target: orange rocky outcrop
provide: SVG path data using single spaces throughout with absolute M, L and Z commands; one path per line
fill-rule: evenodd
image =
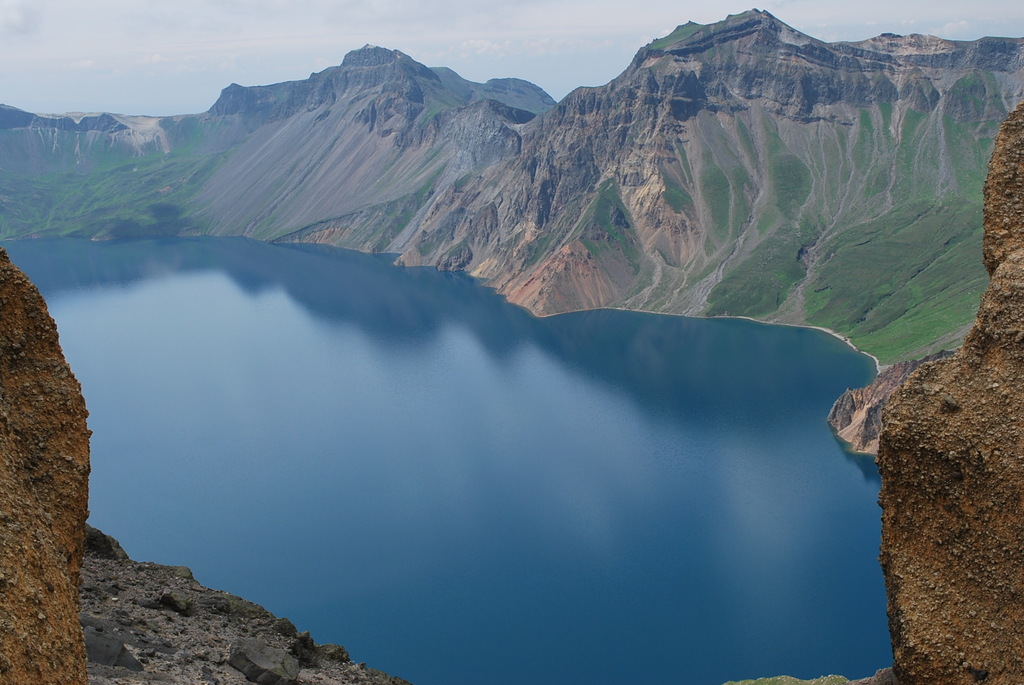
M 985 189 L 984 259 L 991 278 L 974 326 L 959 351 L 949 359 L 924 366 L 892 395 L 885 412 L 878 459 L 882 480 L 883 533 L 881 559 L 887 586 L 895 673 L 901 685 L 1024 684 L 1024 391 L 1024 104 L 1003 125 L 995 145 Z
M 56 328 L 38 291 L 0 249 L 0 683 L 6 685 L 86 684 L 86 657 L 79 619 L 78 588 L 83 549 L 89 467 L 89 432 L 86 426 L 87 412 L 79 385 L 65 361 L 58 340 Z

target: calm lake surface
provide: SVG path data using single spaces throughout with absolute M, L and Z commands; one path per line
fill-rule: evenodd
M 191 566 L 200 582 L 258 601 L 323 642 L 344 643 L 354 658 L 420 685 L 618 684 L 623 683 L 718 685 L 728 680 L 772 675 L 864 677 L 890 664 L 883 583 L 876 559 L 879 537 L 878 482 L 872 464 L 843 453 L 824 422 L 830 404 L 845 388 L 865 384 L 874 372 L 870 361 L 824 333 L 734 320 L 699 320 L 607 311 L 535 319 L 462 275 L 392 267 L 385 258 L 304 246 L 273 246 L 237 239 L 94 242 L 66 240 L 5 243 L 12 258 L 41 287 L 59 327 L 65 353 L 84 388 L 93 434 L 92 523 L 119 538 L 133 558 Z

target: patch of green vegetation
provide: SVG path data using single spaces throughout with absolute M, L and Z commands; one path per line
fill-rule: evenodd
M 662 177 L 665 188 L 663 192 L 663 198 L 670 208 L 677 213 L 683 213 L 692 210 L 694 204 L 693 199 L 687 191 L 672 177 L 662 171 Z
M 452 235 L 436 232 L 428 235 L 416 244 L 416 248 L 421 256 L 428 256 L 435 252 L 437 249 L 451 239 Z
M 769 188 L 775 199 L 775 203 L 784 217 L 792 220 L 809 196 L 811 189 L 811 175 L 807 167 L 793 154 L 775 154 L 769 156 L 767 164 L 769 176 Z
M 754 249 L 748 258 L 730 270 L 708 295 L 707 315 L 732 315 L 760 317 L 773 313 L 785 301 L 794 286 L 806 276 L 806 266 L 802 259 L 804 249 L 815 241 L 820 229 L 805 217 L 799 225 L 780 228 Z
M 903 121 L 900 146 L 896 149 L 896 165 L 894 177 L 893 194 L 904 200 L 914 201 L 931 199 L 930 186 L 920 181 L 932 177 L 932 173 L 939 167 L 935 145 L 922 145 L 918 133 L 919 128 L 926 118 L 924 114 L 919 113 L 911 109 L 906 111 Z M 930 172 L 918 174 L 919 170 Z
M 705 26 L 691 21 L 686 24 L 677 26 L 675 30 L 667 36 L 654 40 L 647 47 L 658 50 L 661 50 L 689 37 Z
M 863 132 L 864 132 L 870 135 L 874 133 L 874 126 L 872 122 L 870 111 L 867 109 L 860 109 L 859 114 L 859 124 Z
M 528 267 L 536 264 L 540 259 L 548 254 L 548 249 L 552 243 L 555 237 L 555 233 L 549 226 L 541 236 L 530 243 L 528 248 L 529 254 L 525 262 Z
M 769 191 L 774 199 L 773 203 L 785 217 L 792 220 L 811 192 L 811 178 L 810 171 L 803 162 L 786 147 L 776 130 L 766 126 L 764 131 L 766 146 L 766 161 Z
M 865 185 L 865 193 L 867 197 L 872 197 L 888 190 L 890 183 L 890 173 L 888 169 L 882 166 L 878 166 L 871 169 Z
M 757 156 L 754 143 L 750 131 L 742 119 L 736 119 L 737 131 L 743 151 L 749 160 L 754 161 Z
M 805 303 L 807 321 L 849 336 L 854 343 L 887 363 L 908 358 L 943 334 L 970 323 L 987 278 L 980 260 L 981 200 L 972 202 L 951 197 L 940 203 L 920 201 L 897 207 L 877 219 L 849 228 L 826 247 L 833 257 L 822 264 L 807 288 Z
M 968 197 L 981 197 L 989 159 L 993 145 L 993 139 L 984 137 L 977 139 L 972 127 L 958 122 L 951 116 L 945 115 L 942 120 L 945 142 L 951 154 L 958 162 L 953 168 L 961 191 Z
M 878 106 L 882 116 L 882 128 L 883 132 L 888 133 L 891 128 L 892 115 L 893 107 L 891 103 L 887 102 L 880 102 Z
M 948 109 L 961 121 L 976 121 L 982 119 L 988 111 L 1000 111 L 1004 109 L 999 94 L 999 88 L 995 81 L 994 75 L 990 72 L 975 70 L 958 79 L 949 90 L 948 97 L 950 101 Z
M 712 234 L 717 237 L 728 233 L 731 218 L 730 211 L 732 204 L 732 189 L 727 176 L 721 168 L 711 165 L 704 168 L 701 174 L 700 181 L 704 203 L 708 208 L 711 215 L 712 227 Z
M 54 131 L 44 153 L 25 140 L 23 132 L 11 131 L 0 137 L 0 147 L 14 158 L 36 160 L 35 167 L 48 169 L 47 173 L 0 172 L 0 204 L 6 209 L 0 217 L 0 237 L 46 236 L 119 237 L 137 235 L 171 235 L 202 232 L 204 227 L 194 218 L 194 197 L 204 183 L 226 158 L 226 153 L 203 153 L 201 146 L 204 129 L 192 119 L 178 121 L 167 119 L 160 122 L 183 145 L 166 154 L 154 146 L 141 155 L 129 147 L 109 144 L 107 140 L 76 132 Z
M 414 200 L 417 210 L 424 204 L 429 196 L 433 191 L 437 179 L 444 170 L 444 166 L 432 172 L 414 193 Z
M 861 109 L 859 113 L 857 133 L 851 156 L 853 160 L 854 164 L 857 168 L 867 168 L 874 155 L 874 127 L 869 109 Z
M 769 206 L 761 214 L 756 225 L 758 235 L 763 236 L 770 232 L 773 228 L 777 226 L 779 222 L 779 214 L 776 208 Z
M 580 239 L 591 253 L 600 258 L 608 249 L 620 253 L 626 257 L 635 272 L 639 269 L 640 259 L 640 251 L 633 234 L 629 213 L 621 199 L 617 185 L 613 180 L 609 179 L 601 184 L 594 199 L 580 220 L 582 230 Z
M 454 185 L 453 183 L 455 189 L 461 191 L 468 183 L 473 177 L 473 173 L 469 172 L 455 180 Z
M 464 238 L 447 248 L 444 253 L 445 256 L 451 256 L 457 254 L 460 250 L 469 247 L 468 240 Z

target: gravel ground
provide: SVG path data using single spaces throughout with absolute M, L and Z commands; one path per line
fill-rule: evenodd
M 114 539 L 93 529 L 89 532 L 80 590 L 82 622 L 90 657 L 89 685 L 141 683 L 184 683 L 203 685 L 242 685 L 250 681 L 273 685 L 338 685 L 342 684 L 409 685 L 406 681 L 351 661 L 343 647 L 335 645 L 316 645 L 307 633 L 298 633 L 290 620 L 278 618 L 260 606 L 236 596 L 201 586 L 187 568 L 131 561 Z M 249 672 L 248 680 L 239 667 Z M 279 665 L 269 668 L 268 661 Z

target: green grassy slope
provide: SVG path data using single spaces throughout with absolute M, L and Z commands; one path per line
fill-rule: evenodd
M 202 153 L 193 145 L 186 142 L 169 154 L 151 147 L 142 153 L 128 145 L 102 140 L 90 133 L 52 132 L 53 142 L 43 153 L 24 139 L 35 134 L 22 130 L 0 130 L 0 144 L 5 150 L 35 159 L 33 164 L 46 170 L 42 173 L 27 173 L 22 169 L 0 168 L 0 236 L 6 238 L 68 235 L 105 238 L 138 235 L 166 235 L 194 232 L 200 229 L 190 216 L 190 200 L 223 159 L 223 154 Z

